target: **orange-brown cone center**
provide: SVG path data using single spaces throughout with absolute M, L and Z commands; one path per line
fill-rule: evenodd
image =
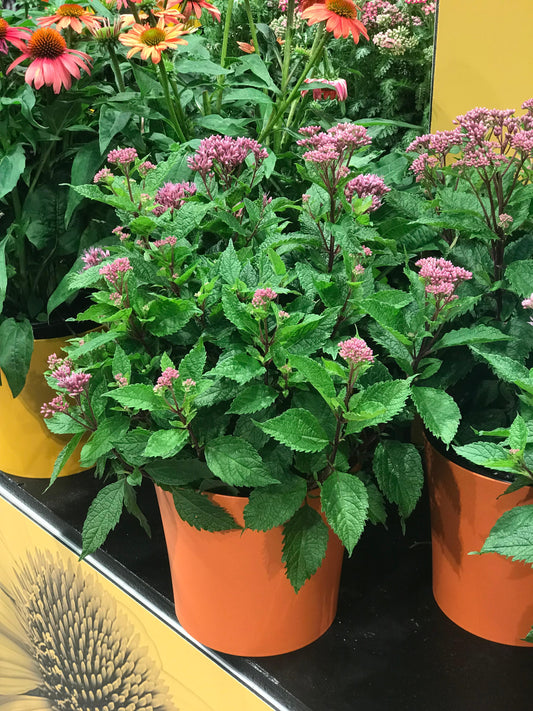
M 64 4 L 59 7 L 57 11 L 57 15 L 68 17 L 79 17 L 85 13 L 84 8 L 77 4 Z
M 55 59 L 61 56 L 66 51 L 66 43 L 63 37 L 58 31 L 51 28 L 40 28 L 35 30 L 28 42 L 29 53 L 34 58 L 40 58 Z
M 326 4 L 327 9 L 342 17 L 350 19 L 357 19 L 357 8 L 355 4 L 349 0 L 326 0 L 325 4 Z
M 141 42 L 146 45 L 151 46 L 156 46 L 163 41 L 164 41 L 166 36 L 164 31 L 156 27 L 155 28 L 151 28 L 141 33 L 140 38 Z
M 4 19 L 0 18 L 0 41 L 5 39 L 7 32 L 8 27 L 9 27 L 7 22 Z

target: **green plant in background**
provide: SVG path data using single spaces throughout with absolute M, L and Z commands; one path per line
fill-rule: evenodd
M 420 457 L 414 446 L 394 438 L 392 423 L 404 410 L 411 378 L 394 379 L 357 332 L 356 319 L 329 290 L 328 253 L 319 235 L 294 230 L 276 214 L 287 207 L 285 200 L 271 201 L 262 194 L 258 176 L 269 159 L 266 150 L 252 139 L 214 136 L 203 140 L 186 162 L 180 160 L 181 151 L 156 167 L 136 158 L 129 148 L 111 157 L 122 169 L 99 174 L 99 185 L 76 188 L 116 207 L 121 224 L 116 230 L 119 243 L 87 252 L 81 273 L 71 272 L 70 289 L 89 288 L 94 304 L 77 317 L 102 323 L 103 330 L 73 341 L 65 358 L 53 356 L 47 378 L 59 395 L 42 408 L 50 430 L 74 435 L 57 460 L 53 480 L 85 433 L 90 435 L 82 449 L 81 464 L 96 466 L 97 476 L 111 478 L 91 505 L 84 528 L 84 555 L 98 548 L 126 508 L 148 527 L 135 498 L 137 488 L 145 476 L 172 492 L 179 515 L 194 526 L 220 531 L 237 525 L 206 496 L 212 490 L 251 496 L 244 515 L 247 527 L 262 530 L 284 525 L 284 553 L 288 576 L 297 591 L 322 563 L 328 530 L 319 514 L 303 503 L 308 490 L 318 489 L 325 517 L 351 553 L 367 522 L 385 522 L 387 501 L 397 506 L 402 521 L 410 515 L 420 494 L 423 479 Z M 361 265 L 373 255 L 353 238 L 349 250 L 339 241 L 334 261 L 349 279 L 354 300 L 362 297 L 362 276 L 373 273 Z M 348 144 L 354 126 L 328 134 Z M 180 183 L 160 183 L 179 164 Z M 353 217 L 353 205 L 345 201 L 344 210 Z M 191 170 L 200 178 L 191 183 Z M 339 222 L 340 211 L 329 217 Z

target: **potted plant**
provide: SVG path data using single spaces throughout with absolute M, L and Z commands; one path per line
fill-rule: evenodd
M 404 410 L 411 378 L 393 378 L 356 331 L 357 314 L 346 306 L 375 290 L 363 265 L 372 253 L 353 236 L 342 240 L 344 211 L 351 225 L 367 222 L 372 196 L 344 198 L 344 182 L 336 184 L 336 207 L 320 225 L 329 239 L 297 230 L 276 214 L 289 207 L 285 199 L 269 200 L 258 183 L 269 155 L 255 140 L 215 136 L 202 140 L 177 182 L 155 188 L 166 165 L 146 169 L 145 162 L 124 154 L 121 176 L 109 170 L 93 193 L 99 200 L 120 203 L 119 243 L 98 254 L 89 270 L 71 277 L 72 288 L 90 288 L 94 304 L 77 318 L 92 318 L 104 328 L 70 344 L 66 357 L 53 357 L 47 379 L 59 395 L 42 408 L 50 429 L 74 435 L 56 462 L 55 477 L 85 432 L 90 436 L 81 453 L 82 465 L 95 465 L 97 475 L 111 478 L 92 503 L 83 530 L 83 556 L 100 546 L 125 507 L 147 526 L 135 494 L 144 477 L 156 483 L 171 561 L 178 619 L 199 640 L 222 651 L 251 655 L 274 654 L 303 646 L 322 634 L 332 622 L 335 612 L 343 544 L 351 554 L 367 521 L 385 522 L 385 500 L 397 505 L 403 520 L 410 514 L 421 492 L 421 459 L 412 444 L 395 439 L 389 423 Z M 343 123 L 328 134 L 348 161 L 356 148 L 353 125 Z M 247 569 L 255 570 L 252 591 L 239 588 Z M 226 545 L 252 557 L 239 564 Z M 214 560 L 205 565 L 206 545 L 215 547 Z M 269 604 L 275 590 L 287 604 Z M 188 545 L 201 546 L 202 555 L 191 553 Z M 322 288 L 309 286 L 310 275 Z M 191 170 L 200 178 L 191 183 Z
M 519 402 L 504 363 L 526 374 L 533 347 L 529 325 L 520 301 L 529 294 L 533 269 L 531 235 L 531 183 L 533 122 L 530 99 L 522 104 L 523 116 L 514 111 L 478 108 L 456 118 L 456 128 L 417 138 L 408 149 L 420 153 L 411 166 L 427 198 L 408 202 L 406 196 L 394 195 L 392 199 L 412 215 L 414 224 L 425 225 L 440 232 L 443 257 L 433 258 L 435 264 L 445 257 L 472 275 L 462 286 L 462 295 L 452 306 L 458 309 L 455 331 L 441 332 L 425 340 L 424 355 L 431 358 L 439 348 L 446 348 L 447 358 L 432 370 L 426 382 L 438 395 L 435 404 L 455 399 L 456 419 L 447 439 L 443 437 L 413 399 L 426 427 L 446 444 L 454 443 L 454 452 L 466 456 L 476 431 L 507 432 L 516 418 Z M 517 631 L 517 617 L 526 625 L 527 608 L 517 612 L 518 598 L 513 600 L 505 614 L 498 605 L 495 579 L 506 577 L 504 560 L 496 575 L 481 572 L 490 563 L 468 555 L 480 546 L 504 508 L 514 505 L 512 497 L 497 498 L 507 487 L 505 473 L 500 483 L 485 469 L 482 476 L 465 470 L 464 459 L 454 463 L 455 453 L 446 451 L 432 438 L 428 448 L 428 471 L 433 531 L 434 591 L 437 602 L 452 619 L 470 631 L 496 641 L 519 645 L 527 630 Z M 524 573 L 526 590 L 521 599 L 530 596 L 533 576 Z M 510 619 L 512 629 L 504 631 L 494 621 Z M 448 421 L 444 410 L 436 409 L 441 428 Z M 523 490 L 514 494 L 514 502 L 528 500 Z M 494 503 L 494 511 L 488 514 L 488 501 Z M 428 334 L 434 330 L 428 320 Z M 471 494 L 478 503 L 472 507 Z M 487 494 L 478 488 L 488 486 Z M 501 459 L 501 470 L 508 470 Z

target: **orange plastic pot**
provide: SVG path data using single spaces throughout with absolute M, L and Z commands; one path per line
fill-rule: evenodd
M 344 546 L 331 531 L 325 559 L 315 575 L 296 594 L 286 577 L 282 561 L 282 527 L 263 532 L 234 530 L 221 532 L 199 531 L 183 521 L 177 514 L 171 494 L 156 487 L 168 550 L 176 612 L 180 624 L 199 642 L 218 651 L 241 656 L 267 656 L 285 653 L 304 647 L 320 637 L 330 626 L 335 618 Z M 244 525 L 243 510 L 249 499 L 242 497 L 213 495 L 213 500 L 227 510 L 239 524 Z M 319 498 L 309 498 L 309 503 L 318 510 Z
M 467 631 L 487 640 L 515 646 L 532 646 L 523 640 L 533 624 L 533 569 L 525 563 L 513 561 L 497 554 L 469 555 L 471 551 L 479 551 L 496 521 L 503 513 L 517 505 L 533 503 L 533 490 L 526 488 L 501 496 L 508 486 L 506 482 L 478 474 L 450 461 L 426 442 L 426 450 L 432 534 L 433 592 L 437 604 L 447 617 Z
M 58 354 L 66 343 L 66 338 L 53 338 L 35 339 L 33 353 L 25 385 L 21 393 L 14 399 L 3 373 L 0 388 L 0 470 L 14 476 L 29 478 L 47 478 L 51 476 L 56 458 L 70 439 L 69 435 L 57 435 L 50 433 L 40 412 L 42 404 L 52 399 L 56 394 L 46 383 L 43 373 L 48 367 L 47 362 L 48 356 L 54 352 Z M 80 445 L 63 469 L 60 476 L 71 475 L 83 469 L 79 464 Z

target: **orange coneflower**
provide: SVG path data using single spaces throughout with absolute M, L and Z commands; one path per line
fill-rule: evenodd
M 129 32 L 120 36 L 119 41 L 126 46 L 131 47 L 127 54 L 127 59 L 140 51 L 142 59 L 151 59 L 153 63 L 159 63 L 161 59 L 161 54 L 164 50 L 173 48 L 176 44 L 188 44 L 185 40 L 181 39 L 181 35 L 186 34 L 190 31 L 186 29 L 181 24 L 177 24 L 170 27 L 165 26 L 163 18 L 160 18 L 156 26 L 135 24 Z
M 333 33 L 335 38 L 343 37 L 347 38 L 351 33 L 355 43 L 359 43 L 360 33 L 368 40 L 368 35 L 365 26 L 358 18 L 358 11 L 360 8 L 351 0 L 324 0 L 306 8 L 301 14 L 302 18 L 307 19 L 310 26 L 318 22 L 326 21 L 326 30 Z
M 188 20 L 193 13 L 197 19 L 200 19 L 203 9 L 207 10 L 210 15 L 219 22 L 221 21 L 221 14 L 219 9 L 205 0 L 188 0 L 181 9 L 181 10 L 186 20 Z M 169 3 L 169 7 L 182 3 L 180 2 L 176 2 L 174 3 Z
M 25 80 L 30 86 L 32 82 L 37 90 L 44 85 L 53 87 L 54 93 L 58 94 L 63 86 L 67 89 L 71 88 L 72 77 L 80 78 L 80 67 L 90 74 L 91 57 L 83 52 L 67 48 L 65 40 L 57 30 L 50 28 L 40 28 L 34 31 L 23 50 L 23 54 L 9 66 L 6 73 L 10 72 L 15 66 L 26 59 L 32 59 L 31 63 L 26 71 Z
M 26 29 L 11 27 L 4 19 L 0 17 L 0 53 L 7 54 L 8 50 L 8 42 L 14 46 L 21 50 L 25 50 L 25 41 L 31 36 L 31 32 Z
M 94 15 L 87 12 L 84 8 L 77 4 L 64 4 L 60 5 L 55 14 L 50 16 L 36 19 L 40 27 L 49 27 L 54 24 L 57 24 L 57 29 L 61 29 L 69 27 L 74 31 L 81 34 L 85 25 L 89 30 L 100 27 L 99 18 Z
M 166 7 L 166 0 L 158 0 L 156 7 L 152 10 L 154 17 L 163 18 L 165 24 L 174 24 L 181 23 L 185 20 L 184 16 L 176 6 Z

